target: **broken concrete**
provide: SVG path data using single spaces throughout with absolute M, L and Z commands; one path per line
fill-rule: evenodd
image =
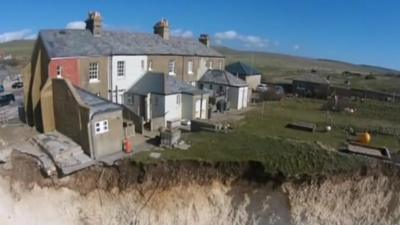
M 88 155 L 85 154 L 81 147 L 70 139 L 63 135 L 57 132 L 49 132 L 51 133 L 41 134 L 33 138 L 34 141 L 39 147 L 43 152 L 47 153 L 64 175 L 67 175 L 87 167 L 94 165 L 96 161 L 91 159 Z

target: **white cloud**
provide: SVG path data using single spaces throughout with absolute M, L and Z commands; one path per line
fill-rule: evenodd
M 301 46 L 297 44 L 296 43 L 293 47 L 293 50 L 297 51 L 300 50 Z
M 215 36 L 217 39 L 218 40 L 233 40 L 239 38 L 239 36 L 237 32 L 232 30 L 229 31 L 221 32 L 215 34 Z
M 0 34 L 0 43 L 7 42 L 15 40 L 32 39 L 36 38 L 37 34 L 33 33 L 30 29 L 24 29 L 22 30 L 10 32 L 7 32 Z
M 223 32 L 219 32 L 215 34 L 216 43 L 221 45 L 223 41 L 238 41 L 242 43 L 245 47 L 251 48 L 258 47 L 256 48 L 261 48 L 268 47 L 269 41 L 269 40 L 258 36 L 252 35 L 246 35 L 240 34 L 237 32 L 233 30 Z
M 86 23 L 82 21 L 73 21 L 69 23 L 66 26 L 67 29 L 85 29 L 86 27 Z
M 172 36 L 187 38 L 192 38 L 194 35 L 192 31 L 188 30 L 178 29 L 174 29 L 176 30 L 172 30 L 171 33 Z

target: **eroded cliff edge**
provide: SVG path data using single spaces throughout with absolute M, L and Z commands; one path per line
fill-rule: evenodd
M 12 165 L 0 170 L 0 224 L 172 224 L 282 224 L 287 225 L 296 224 L 396 224 L 400 223 L 399 168 L 372 161 L 369 166 L 350 172 L 331 175 L 299 176 L 295 178 L 287 178 L 280 174 L 268 174 L 260 163 L 254 162 L 235 163 L 231 162 L 211 163 L 191 161 L 160 162 L 153 164 L 141 164 L 127 160 L 114 167 L 94 167 L 63 178 L 44 178 L 34 162 L 24 155 L 13 154 Z

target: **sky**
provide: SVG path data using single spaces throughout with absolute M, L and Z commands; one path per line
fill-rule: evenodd
M 106 29 L 139 32 L 152 32 L 153 25 L 162 18 L 168 18 L 172 35 L 197 38 L 202 32 L 211 35 L 213 45 L 221 45 L 237 49 L 246 50 L 263 51 L 318 58 L 341 60 L 358 64 L 366 64 L 382 66 L 400 70 L 400 1 L 396 0 L 240 0 L 209 0 L 191 1 L 187 0 L 167 1 L 159 1 L 147 0 L 142 1 L 122 0 L 69 0 L 65 1 L 53 0 L 15 0 L 1 2 L 2 9 L 0 15 L 0 42 L 16 39 L 33 39 L 40 29 L 79 28 L 87 16 L 88 11 L 98 11 L 102 14 L 104 23 Z

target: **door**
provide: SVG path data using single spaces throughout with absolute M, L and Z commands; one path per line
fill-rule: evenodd
M 243 103 L 243 108 L 246 108 L 247 107 L 248 99 L 248 88 L 246 87 L 244 88 L 243 89 L 244 93 L 243 94 L 243 101 L 242 99 Z
M 195 107 L 195 117 L 196 119 L 200 118 L 201 114 L 201 100 L 196 100 Z
M 243 88 L 239 88 L 238 91 L 238 104 L 237 108 L 240 109 L 243 107 L 243 97 L 244 93 L 243 92 Z

